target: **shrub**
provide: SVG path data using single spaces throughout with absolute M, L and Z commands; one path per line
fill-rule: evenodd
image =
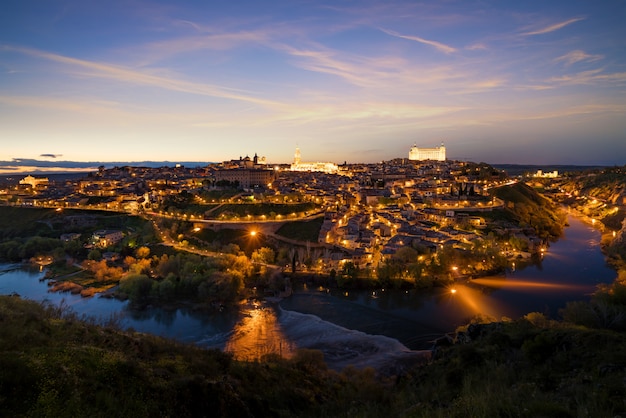
M 149 296 L 152 288 L 153 282 L 150 278 L 142 274 L 136 274 L 134 275 L 129 275 L 120 281 L 120 291 L 127 295 L 131 302 L 140 303 L 145 303 Z

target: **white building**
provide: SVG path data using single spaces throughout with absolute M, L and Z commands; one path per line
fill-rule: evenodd
M 433 148 L 419 148 L 415 145 L 410 149 L 409 154 L 409 160 L 417 161 L 424 160 L 446 161 L 446 148 L 442 142 L 441 146 Z
M 555 170 L 551 172 L 545 172 L 544 174 L 543 170 L 537 170 L 536 174 L 533 175 L 533 177 L 542 178 L 557 178 L 558 176 L 558 172 L 559 171 Z
M 294 156 L 294 161 L 291 165 L 291 171 L 299 171 L 320 172 L 324 172 L 330 174 L 334 174 L 338 172 L 338 167 L 336 164 L 328 162 L 301 162 L 301 156 L 299 148 L 296 148 Z

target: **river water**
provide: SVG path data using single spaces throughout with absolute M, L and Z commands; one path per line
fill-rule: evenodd
M 321 288 L 302 288 L 278 304 L 250 304 L 239 311 L 210 314 L 181 309 L 170 311 L 154 308 L 138 311 L 129 309 L 127 302 L 97 297 L 84 298 L 66 293 L 50 293 L 41 271 L 24 269 L 21 265 L 0 265 L 0 294 L 16 293 L 24 298 L 58 304 L 62 301 L 78 314 L 96 318 L 103 322 L 114 316 L 122 327 L 232 352 L 240 359 L 254 359 L 268 353 L 276 353 L 289 357 L 297 347 L 321 349 L 329 366 L 339 370 L 346 365 L 384 367 L 393 362 L 421 358 L 434 339 L 480 314 L 497 319 L 504 317 L 516 318 L 534 310 L 555 317 L 568 301 L 587 299 L 599 283 L 612 283 L 617 273 L 608 267 L 600 250 L 600 232 L 571 215 L 564 236 L 550 247 L 540 264 L 508 272 L 504 276 L 480 279 L 454 286 L 455 294 L 449 288 L 429 291 L 403 291 L 384 289 L 372 291 L 347 292 Z

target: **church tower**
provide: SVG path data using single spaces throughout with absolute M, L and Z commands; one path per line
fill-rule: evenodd
M 296 147 L 296 150 L 294 156 L 294 164 L 296 165 L 300 164 L 301 160 L 301 156 L 300 152 L 299 147 Z

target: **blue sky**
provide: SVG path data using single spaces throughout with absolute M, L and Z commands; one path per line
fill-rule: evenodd
M 371 162 L 406 156 L 413 143 L 426 148 L 445 142 L 449 158 L 495 163 L 612 165 L 626 162 L 626 1 L 425 1 L 178 1 L 56 1 L 4 0 L 0 20 L 0 162 L 22 159 L 85 161 L 219 161 L 257 153 L 272 163 L 291 162 L 297 145 L 304 161 Z

